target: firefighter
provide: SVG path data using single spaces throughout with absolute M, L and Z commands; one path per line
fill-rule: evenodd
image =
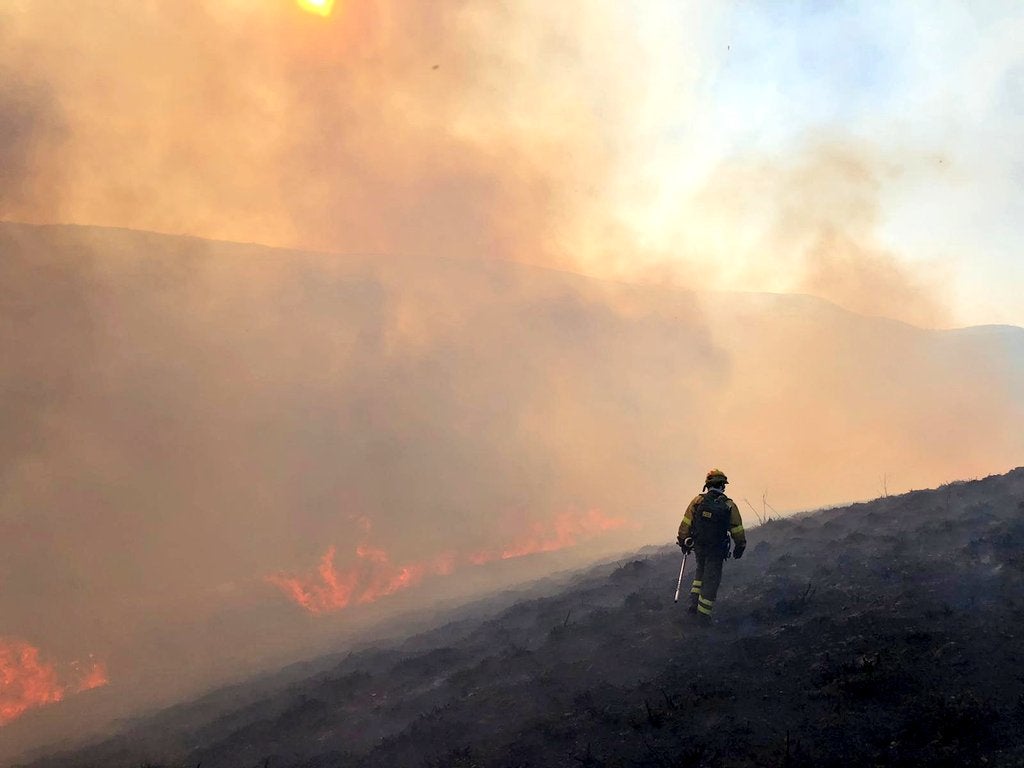
M 694 550 L 697 564 L 690 595 L 691 600 L 688 612 L 696 614 L 699 620 L 709 624 L 721 579 L 724 560 L 729 556 L 729 538 L 733 543 L 732 556 L 736 559 L 742 558 L 747 543 L 738 506 L 725 495 L 725 485 L 729 482 L 726 476 L 720 469 L 713 469 L 707 473 L 704 489 L 688 505 L 679 528 L 677 541 L 684 553 Z

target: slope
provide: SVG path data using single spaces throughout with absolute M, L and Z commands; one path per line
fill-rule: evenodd
M 679 553 L 664 547 L 583 573 L 560 593 L 519 603 L 480 623 L 447 627 L 400 644 L 353 654 L 332 668 L 264 700 L 175 732 L 167 715 L 93 749 L 36 763 L 35 768 L 90 765 L 129 766 L 143 761 L 240 767 L 268 760 L 275 766 L 628 766 L 1023 765 L 1019 733 L 1024 723 L 1024 680 L 1018 670 L 1024 647 L 1024 468 L 1011 473 L 768 522 L 752 529 L 748 557 L 729 562 L 716 625 L 695 627 L 671 600 Z
M 778 510 L 801 509 L 1011 468 L 1024 456 L 1024 328 L 926 330 L 880 318 L 859 316 L 812 297 L 692 292 L 668 286 L 626 285 L 500 261 L 307 253 L 122 230 L 0 224 L 0 637 L 24 640 L 61 665 L 93 656 L 107 665 L 110 684 L 28 712 L 2 728 L 0 763 L 27 749 L 198 695 L 213 686 L 352 645 L 363 630 L 415 610 L 428 613 L 444 600 L 462 600 L 671 537 L 676 514 L 711 461 L 726 468 L 749 499 L 765 491 Z M 266 577 L 311 575 L 331 550 L 339 573 L 386 562 L 392 573 L 422 576 L 313 617 Z M 457 573 L 441 574 L 438 562 L 459 564 Z M 580 529 L 577 520 L 612 524 Z

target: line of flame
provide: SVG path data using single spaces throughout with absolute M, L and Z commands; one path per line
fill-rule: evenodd
M 626 526 L 626 520 L 607 516 L 595 509 L 580 513 L 572 510 L 561 513 L 552 520 L 533 524 L 526 533 L 502 548 L 482 550 L 464 555 L 447 552 L 425 561 L 400 565 L 394 564 L 386 550 L 361 542 L 354 550 L 356 561 L 352 566 L 340 570 L 335 566 L 336 547 L 332 545 L 327 549 L 314 573 L 304 577 L 276 573 L 267 577 L 267 581 L 277 587 L 289 598 L 312 614 L 317 615 L 341 610 L 354 603 L 365 604 L 414 586 L 430 575 L 450 575 L 463 565 L 477 565 L 563 549 L 577 544 L 581 539 L 593 537 Z

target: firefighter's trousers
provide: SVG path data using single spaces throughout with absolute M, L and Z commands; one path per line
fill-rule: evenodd
M 697 611 L 705 616 L 710 617 L 721 581 L 725 556 L 724 552 L 713 550 L 695 550 L 696 562 L 696 570 L 691 589 L 691 604 L 696 607 Z

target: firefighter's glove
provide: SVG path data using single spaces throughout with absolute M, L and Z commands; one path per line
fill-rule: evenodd
M 676 540 L 679 546 L 684 553 L 688 553 L 692 551 L 693 545 L 693 539 L 690 537 L 682 538 Z
M 737 545 L 733 551 L 733 559 L 739 559 L 743 556 L 745 549 L 745 545 Z

